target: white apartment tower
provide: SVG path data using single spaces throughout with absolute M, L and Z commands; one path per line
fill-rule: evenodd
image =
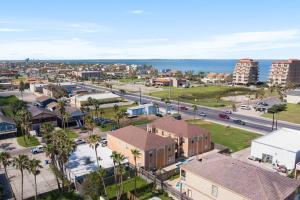
M 255 84 L 258 82 L 258 62 L 253 60 L 254 59 L 241 59 L 236 63 L 233 75 L 233 83 L 238 85 L 242 85 Z
M 269 78 L 269 84 L 270 86 L 275 85 L 279 85 L 284 86 L 288 83 L 300 84 L 300 60 L 294 59 L 288 59 L 290 60 L 279 61 L 275 61 L 272 63 Z

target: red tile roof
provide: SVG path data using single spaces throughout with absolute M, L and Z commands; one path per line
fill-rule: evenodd
M 210 134 L 208 130 L 201 128 L 195 125 L 188 124 L 188 123 L 182 120 L 177 120 L 172 117 L 162 117 L 164 118 L 160 118 L 149 124 L 148 125 L 149 128 L 158 128 L 172 133 L 177 135 L 179 137 L 184 137 L 191 138 L 196 136 L 200 136 Z
M 268 171 L 258 167 L 232 158 L 232 157 L 219 154 L 215 154 L 203 158 L 202 161 L 195 160 L 183 165 L 182 164 L 182 169 L 191 172 L 197 176 L 202 177 L 212 182 L 235 192 L 252 200 L 283 200 L 290 196 L 296 189 L 300 184 L 300 182 L 290 178 L 282 176 L 276 173 Z
M 174 140 L 170 138 L 166 138 L 158 136 L 152 133 L 149 133 L 145 130 L 144 129 L 133 126 L 126 126 L 128 127 L 121 128 L 109 133 L 110 135 L 115 137 L 119 139 L 144 151 L 154 149 L 168 145 L 173 144 L 175 144 Z

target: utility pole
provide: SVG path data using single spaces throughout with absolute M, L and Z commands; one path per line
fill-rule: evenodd
M 178 95 L 177 102 L 177 109 L 179 115 L 179 97 Z
M 275 113 L 273 113 L 272 124 L 272 132 L 274 128 L 275 118 Z
M 140 100 L 140 106 L 142 104 L 142 100 L 141 87 L 139 87 L 140 98 L 139 96 Z
M 277 129 L 277 118 L 276 120 L 276 131 Z
M 169 100 L 171 100 L 171 79 L 169 74 Z

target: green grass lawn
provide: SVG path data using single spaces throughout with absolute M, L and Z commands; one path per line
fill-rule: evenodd
M 139 120 L 129 123 L 131 124 L 129 125 L 137 126 L 147 124 L 151 122 L 151 120 L 143 119 Z
M 7 106 L 12 103 L 14 103 L 20 100 L 15 96 L 13 95 L 11 96 L 0 97 L 0 106 Z
M 253 93 L 250 89 L 243 87 L 220 86 L 219 86 L 198 86 L 200 87 L 182 88 L 171 88 L 171 99 L 176 100 L 177 100 L 178 96 L 180 97 L 180 101 L 183 101 L 189 103 L 197 104 L 205 106 L 214 107 L 220 107 L 224 106 L 231 105 L 232 101 L 225 101 L 221 100 L 217 102 L 217 97 L 221 97 L 246 94 Z M 152 93 L 149 95 L 161 98 L 168 98 L 168 94 L 169 92 L 167 88 L 166 90 Z
M 129 191 L 133 191 L 134 189 L 134 178 L 130 178 L 132 179 L 125 180 L 123 183 L 124 193 L 127 193 Z M 108 199 L 111 199 L 115 197 L 116 195 L 116 185 L 111 185 L 106 188 L 108 197 Z M 137 177 L 137 188 L 140 188 L 145 187 L 149 184 L 146 181 L 139 177 Z
M 125 83 L 129 83 L 134 82 L 140 80 L 137 78 L 122 78 L 124 79 L 119 79 L 120 82 Z
M 141 200 L 147 200 L 153 197 L 158 197 L 162 200 L 168 200 L 172 199 L 168 197 L 167 193 L 163 193 L 158 191 L 150 191 L 148 192 L 144 192 L 143 194 L 139 195 L 138 194 L 138 199 Z
M 289 122 L 296 123 L 300 124 L 300 105 L 296 104 L 287 104 L 287 110 L 285 111 L 280 112 L 275 114 L 275 118 L 278 120 L 287 121 Z M 272 119 L 273 115 L 274 114 L 266 113 L 261 116 L 266 117 Z
M 235 152 L 241 150 L 250 146 L 251 145 L 251 141 L 256 138 L 261 136 L 259 134 L 239 129 L 230 127 L 226 127 L 226 126 L 214 123 L 201 120 L 189 120 L 188 122 L 192 124 L 195 124 L 202 128 L 204 128 L 210 131 L 212 139 L 212 142 L 220 144 L 226 146 L 231 149 L 232 152 Z
M 40 143 L 36 137 L 32 136 L 25 136 L 25 138 L 22 136 L 18 136 L 17 139 L 17 141 L 20 146 L 27 147 L 31 147 L 39 145 Z
M 104 118 L 110 119 L 114 120 L 115 119 L 115 115 L 114 108 L 112 107 L 108 108 L 104 108 L 104 114 L 101 116 Z M 132 107 L 137 105 L 133 105 L 133 104 L 131 105 L 119 106 L 119 110 L 124 109 L 128 110 L 127 109 L 127 108 Z M 95 112 L 93 111 L 92 111 L 88 114 L 92 114 Z M 96 116 L 95 113 L 94 115 Z
M 78 133 L 74 131 L 67 129 L 66 128 L 66 132 L 69 139 L 73 140 L 77 138 L 78 137 Z

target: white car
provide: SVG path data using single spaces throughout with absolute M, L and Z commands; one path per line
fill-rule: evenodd
M 44 152 L 44 146 L 40 145 L 38 146 L 37 146 L 31 149 L 31 152 L 34 154 L 40 153 Z

